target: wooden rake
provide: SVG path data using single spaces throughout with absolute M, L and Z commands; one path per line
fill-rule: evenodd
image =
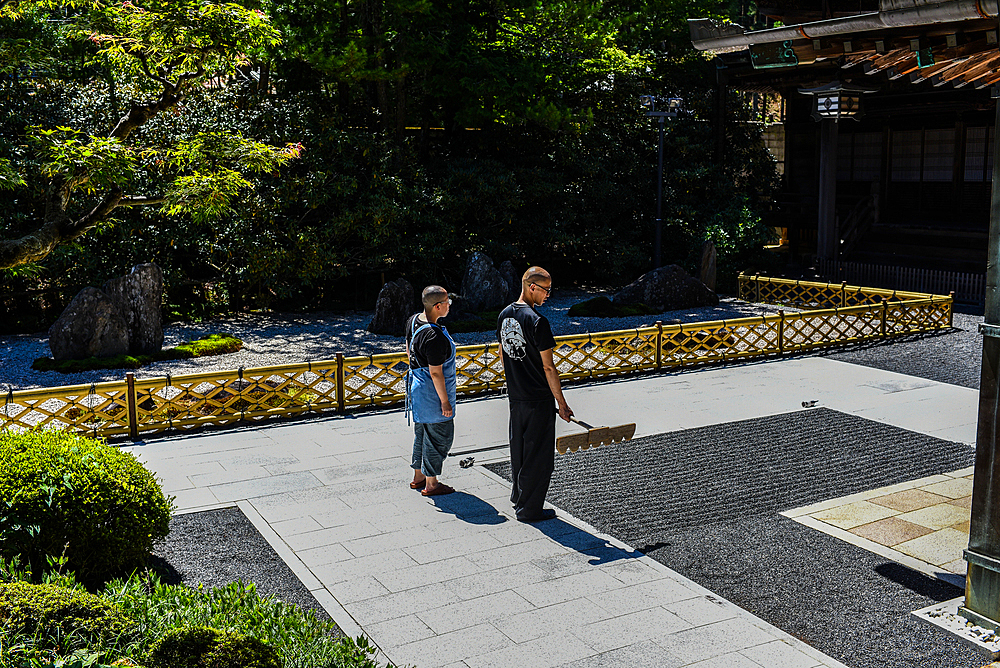
M 586 433 L 569 434 L 556 438 L 556 449 L 558 453 L 563 454 L 591 448 L 630 440 L 634 435 L 636 428 L 636 424 L 632 423 L 608 427 L 595 427 L 572 416 L 571 421 L 587 429 Z

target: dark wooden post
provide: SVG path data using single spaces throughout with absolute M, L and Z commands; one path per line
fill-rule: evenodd
M 656 337 L 656 342 L 655 363 L 658 370 L 662 368 L 662 339 L 663 325 L 662 321 L 656 321 L 657 332 Z
M 1000 448 L 997 443 L 1000 426 L 1000 393 L 997 386 L 1000 373 L 1000 271 L 997 262 L 1000 257 L 1000 179 L 994 179 L 992 189 L 991 218 L 988 251 L 984 324 L 979 329 L 984 336 L 976 451 L 971 513 L 969 546 L 963 555 L 968 564 L 965 603 L 959 610 L 960 614 L 979 625 L 996 630 L 1000 627 Z M 994 166 L 1000 155 L 1000 141 L 994 139 Z M 1000 102 L 996 106 L 997 123 L 1000 123 Z
M 126 381 L 127 387 L 126 391 L 127 399 L 127 408 L 129 432 L 129 438 L 133 441 L 138 440 L 138 426 L 135 389 L 133 372 L 126 372 Z
M 817 254 L 820 258 L 833 261 L 837 259 L 837 252 L 839 243 L 836 214 L 837 156 L 839 128 L 836 120 L 825 118 L 820 121 L 819 201 L 817 247 Z
M 337 397 L 338 412 L 343 412 L 345 409 L 345 395 L 344 368 L 344 358 L 342 353 L 336 353 L 337 367 L 336 375 Z

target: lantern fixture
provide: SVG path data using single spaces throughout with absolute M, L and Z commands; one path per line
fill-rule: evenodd
M 817 121 L 825 119 L 830 119 L 836 122 L 843 118 L 858 120 L 862 115 L 861 100 L 863 93 L 875 93 L 877 89 L 870 89 L 850 84 L 843 84 L 837 80 L 828 84 L 814 88 L 807 89 L 799 88 L 800 93 L 813 96 L 815 100 L 812 114 L 812 118 Z

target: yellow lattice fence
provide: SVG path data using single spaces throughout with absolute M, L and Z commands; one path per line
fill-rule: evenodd
M 130 372 L 125 381 L 8 392 L 0 416 L 0 428 L 16 430 L 51 427 L 110 437 L 227 424 L 314 412 L 343 411 L 356 407 L 397 404 L 403 401 L 408 367 L 404 352 L 345 358 L 341 353 L 326 361 L 135 380 Z M 952 297 L 741 275 L 739 297 L 746 301 L 777 304 L 807 310 L 740 319 L 668 325 L 557 337 L 553 355 L 562 379 L 582 380 L 787 353 L 912 334 L 952 327 Z M 497 344 L 459 346 L 456 361 L 459 394 L 479 394 L 500 388 L 504 382 Z

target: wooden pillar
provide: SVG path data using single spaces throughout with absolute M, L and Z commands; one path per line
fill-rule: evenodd
M 839 127 L 834 119 L 823 118 L 820 122 L 819 202 L 817 248 L 817 256 L 822 259 L 831 260 L 837 259 L 839 243 L 836 214 L 837 154 Z
M 984 336 L 978 425 L 970 529 L 969 547 L 963 555 L 968 564 L 965 603 L 958 612 L 972 621 L 987 628 L 1000 629 L 1000 445 L 997 440 L 1000 429 L 1000 328 L 1000 179 L 993 179 L 986 287 L 985 316 L 981 331 Z M 1000 165 L 1000 141 L 994 140 L 994 165 Z M 997 122 L 1000 127 L 1000 104 L 996 104 Z

